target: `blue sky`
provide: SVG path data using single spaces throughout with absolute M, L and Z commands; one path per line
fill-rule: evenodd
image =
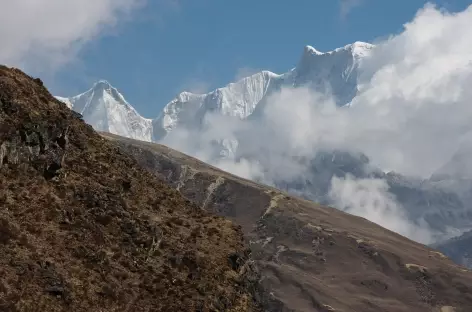
M 131 104 L 145 117 L 156 117 L 163 106 L 181 91 L 204 92 L 224 85 L 240 77 L 260 69 L 266 69 L 278 73 L 284 72 L 295 66 L 305 45 L 311 45 L 322 52 L 357 41 L 374 42 L 401 31 L 404 24 L 413 18 L 418 9 L 422 8 L 427 1 L 417 0 L 358 0 L 344 1 L 356 5 L 343 7 L 351 10 L 342 10 L 341 0 L 308 0 L 286 1 L 281 0 L 237 1 L 209 0 L 183 0 L 171 3 L 164 0 L 149 0 L 145 6 L 134 13 L 110 33 L 88 43 L 80 52 L 76 61 L 64 67 L 53 76 L 44 77 L 45 82 L 56 95 L 70 96 L 85 91 L 98 79 L 105 79 L 120 90 Z M 461 10 L 471 4 L 470 0 L 444 0 L 433 2 L 452 11 Z

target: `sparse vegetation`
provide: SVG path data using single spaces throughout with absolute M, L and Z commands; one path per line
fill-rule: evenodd
M 245 278 L 238 268 L 247 260 L 248 254 L 240 229 L 221 217 L 211 216 L 186 200 L 178 193 L 139 167 L 135 161 L 96 133 L 77 116 L 49 94 L 39 79 L 34 80 L 18 70 L 0 67 L 0 233 L 0 311 L 250 311 L 254 309 L 252 297 L 241 282 Z M 238 254 L 236 267 L 232 259 Z

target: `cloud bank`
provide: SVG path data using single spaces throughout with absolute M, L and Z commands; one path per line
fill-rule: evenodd
M 379 45 L 370 59 L 365 62 L 360 93 L 354 102 L 352 115 L 356 115 L 358 122 L 363 118 L 369 123 L 368 127 L 361 127 L 356 136 L 367 135 L 367 139 L 359 139 L 357 145 L 374 159 L 383 168 L 427 177 L 450 158 L 465 137 L 470 137 L 472 111 L 471 102 L 472 94 L 470 86 L 472 82 L 472 36 L 468 30 L 472 25 L 472 5 L 462 12 L 453 14 L 438 9 L 428 4 L 424 9 L 420 10 L 413 21 L 405 25 L 404 32 Z
M 409 220 L 403 207 L 399 204 L 394 196 L 389 191 L 388 183 L 381 179 L 356 179 L 349 175 L 344 178 L 333 177 L 330 191 L 330 195 L 333 200 L 333 204 L 339 209 L 357 216 L 366 217 L 371 221 L 400 234 L 419 242 L 427 244 L 433 242 L 433 235 L 427 224 L 423 220 L 419 220 L 416 224 Z
M 97 37 L 105 31 L 109 31 L 127 16 L 140 5 L 146 0 L 15 0 L 0 0 L 0 41 L 2 46 L 0 50 L 0 63 L 28 69 L 52 69 L 70 61 L 84 44 Z

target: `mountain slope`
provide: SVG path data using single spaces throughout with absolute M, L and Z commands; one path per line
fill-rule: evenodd
M 169 183 L 186 197 L 204 209 L 227 217 L 240 224 L 251 247 L 251 256 L 261 277 L 256 283 L 258 297 L 266 311 L 329 311 L 348 312 L 352 311 L 373 312 L 469 311 L 472 304 L 472 273 L 454 263 L 438 252 L 385 229 L 364 219 L 288 195 L 275 189 L 234 176 L 179 152 L 158 144 L 142 142 L 104 133 L 103 136 L 119 144 L 122 150 L 134 156 L 140 164 L 161 179 Z
M 82 114 L 86 122 L 92 125 L 97 131 L 106 131 L 128 137 L 146 141 L 150 141 L 152 136 L 152 121 L 141 116 L 124 98 L 119 92 L 106 81 L 103 80 L 98 82 L 89 90 L 79 95 L 68 98 L 56 97 L 59 100 L 65 103 L 69 107 Z
M 65 106 L 49 94 L 38 78 L 34 80 L 18 70 L 0 67 L 0 311 L 250 311 L 253 303 L 246 276 L 251 272 L 246 264 L 247 252 L 240 230 L 228 220 L 205 213 L 168 186 L 140 168 L 136 161 L 99 135 Z

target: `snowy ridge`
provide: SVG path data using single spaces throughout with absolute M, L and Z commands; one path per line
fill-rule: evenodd
M 351 44 L 349 44 L 343 47 L 337 48 L 334 50 L 326 52 L 321 52 L 309 45 L 305 46 L 304 54 L 308 54 L 320 56 L 321 55 L 333 55 L 333 54 L 346 52 L 350 53 L 355 57 L 360 58 L 358 57 L 363 57 L 369 55 L 370 51 L 375 47 L 374 45 L 369 43 L 357 41 Z
M 180 125 L 183 125 L 188 128 L 200 127 L 206 113 L 212 112 L 216 112 L 226 116 L 236 117 L 241 119 L 245 119 L 253 113 L 257 105 L 263 98 L 271 88 L 274 80 L 280 79 L 283 75 L 278 75 L 268 71 L 263 71 L 242 79 L 234 83 L 230 83 L 226 87 L 220 88 L 206 94 L 194 94 L 187 92 L 183 92 L 165 106 L 160 116 L 153 122 L 154 132 L 154 140 L 158 140 Z

